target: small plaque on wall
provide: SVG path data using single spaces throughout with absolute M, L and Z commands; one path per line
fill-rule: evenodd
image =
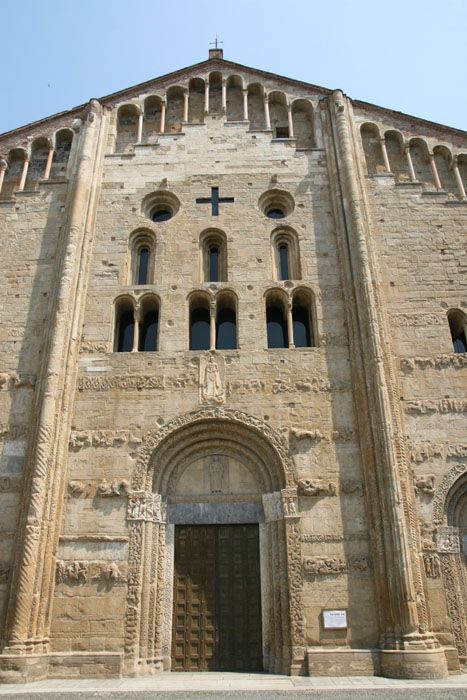
M 348 625 L 347 624 L 347 610 L 324 610 L 322 614 L 323 614 L 323 623 L 324 629 L 346 629 Z

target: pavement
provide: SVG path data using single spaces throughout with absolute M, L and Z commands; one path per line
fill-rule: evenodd
M 203 698 L 210 700 L 251 698 L 255 700 L 298 699 L 307 697 L 313 700 L 386 700 L 400 699 L 409 700 L 467 700 L 467 673 L 450 676 L 446 679 L 417 681 L 389 679 L 380 677 L 292 677 L 279 675 L 217 672 L 205 673 L 183 673 L 171 672 L 148 677 L 116 679 L 52 679 L 22 684 L 0 684 L 0 700 L 84 700 L 88 698 L 96 698 L 108 700 L 196 700 Z

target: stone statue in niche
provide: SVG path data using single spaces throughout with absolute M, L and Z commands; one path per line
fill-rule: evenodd
M 221 363 L 221 358 L 216 358 L 214 354 L 210 353 L 207 358 L 205 355 L 200 358 L 199 373 L 200 399 L 200 403 L 210 403 L 221 404 L 225 403 L 225 391 L 223 379 L 223 366 Z
M 209 475 L 209 481 L 211 493 L 222 493 L 223 487 L 224 478 L 226 469 L 225 464 L 221 457 L 216 455 L 211 458 L 208 469 Z

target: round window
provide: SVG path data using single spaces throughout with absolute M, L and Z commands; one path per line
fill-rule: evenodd
M 164 189 L 150 193 L 143 199 L 141 208 L 143 214 L 155 223 L 160 223 L 168 221 L 176 215 L 180 207 L 180 201 L 174 194 Z
M 290 215 L 294 210 L 295 204 L 294 199 L 290 193 L 286 191 L 277 189 L 269 189 L 260 196 L 258 203 L 259 208 L 267 218 L 274 219 L 283 219 Z
M 151 217 L 152 221 L 157 222 L 163 222 L 168 220 L 172 218 L 173 214 L 171 213 L 173 212 L 168 209 L 156 209 L 155 211 L 151 212 Z
M 285 214 L 283 210 L 279 208 L 271 208 L 271 209 L 267 211 L 266 215 L 268 218 L 275 219 L 280 219 L 285 218 Z

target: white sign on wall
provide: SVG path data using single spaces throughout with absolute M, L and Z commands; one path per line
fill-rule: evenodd
M 323 610 L 323 625 L 325 629 L 346 629 L 348 625 L 347 624 L 347 610 Z

